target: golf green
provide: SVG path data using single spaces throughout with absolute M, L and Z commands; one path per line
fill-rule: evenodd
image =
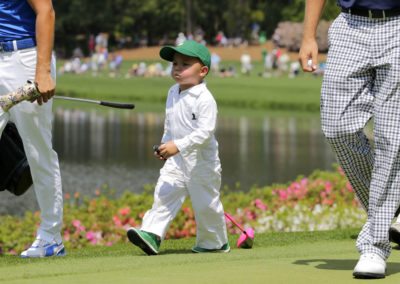
M 156 256 L 147 256 L 131 244 L 123 244 L 111 247 L 97 247 L 68 251 L 68 256 L 62 258 L 48 259 L 21 259 L 17 257 L 7 256 L 0 257 L 0 282 L 13 283 L 189 283 L 305 283 L 353 283 L 360 280 L 353 279 L 352 272 L 358 258 L 358 254 L 354 246 L 356 230 L 340 235 L 336 232 L 294 233 L 284 233 L 262 234 L 256 235 L 255 246 L 251 249 L 239 249 L 233 248 L 229 254 L 194 254 L 189 251 L 195 239 L 175 240 L 168 240 L 163 243 L 160 255 Z M 394 249 L 388 261 L 387 277 L 379 283 L 400 283 L 400 250 Z M 235 243 L 235 236 L 231 236 L 230 242 L 233 247 Z

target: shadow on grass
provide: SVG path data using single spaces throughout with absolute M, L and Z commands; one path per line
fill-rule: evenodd
M 357 263 L 358 259 L 308 259 L 304 260 L 297 260 L 292 264 L 303 265 L 308 265 L 313 266 L 318 269 L 331 270 L 347 270 L 352 271 Z M 386 275 L 391 275 L 395 274 L 400 273 L 400 263 L 394 262 L 387 262 L 387 271 Z

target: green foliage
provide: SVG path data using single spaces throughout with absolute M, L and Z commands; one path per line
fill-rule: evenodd
M 140 41 L 144 39 L 150 45 L 156 45 L 167 39 L 171 41 L 175 40 L 178 32 L 193 33 L 200 27 L 205 32 L 205 38 L 208 43 L 213 43 L 215 36 L 219 31 L 224 31 L 229 38 L 240 37 L 250 40 L 251 24 L 259 23 L 262 31 L 266 32 L 269 39 L 280 21 L 302 21 L 304 13 L 304 0 L 264 0 L 260 1 L 248 0 L 186 0 L 182 1 L 152 0 L 141 1 L 131 0 L 101 0 L 95 1 L 72 0 L 68 1 L 53 1 L 57 16 L 56 27 L 56 48 L 67 55 L 78 45 L 86 51 L 87 45 L 86 40 L 90 34 L 97 34 L 104 31 L 110 35 L 110 44 L 112 49 L 116 44 L 115 39 L 120 36 L 130 38 L 129 46 L 138 46 Z M 322 19 L 332 20 L 339 12 L 335 0 L 327 1 Z
M 305 1 L 303 0 L 293 0 L 290 5 L 288 5 L 283 8 L 282 15 L 282 20 L 285 20 L 295 22 L 302 22 L 304 17 L 305 5 Z M 327 0 L 325 4 L 325 5 L 321 18 L 328 21 L 333 20 L 340 12 L 340 10 L 335 0 Z
M 240 223 L 247 227 L 252 227 L 257 233 L 279 231 L 308 231 L 341 229 L 361 227 L 364 222 L 365 214 L 356 199 L 353 191 L 341 170 L 333 172 L 316 171 L 307 178 L 300 176 L 297 180 L 286 185 L 275 185 L 264 187 L 253 187 L 248 193 L 238 192 L 231 192 L 226 187 L 222 192 L 221 197 L 225 211 L 230 213 Z M 148 188 L 141 195 L 127 192 L 118 198 L 114 197 L 108 188 L 96 189 L 96 197 L 91 199 L 82 197 L 77 193 L 72 196 L 66 195 L 64 199 L 64 215 L 63 238 L 67 248 L 81 248 L 94 245 L 109 246 L 123 242 L 127 242 L 126 231 L 129 227 L 139 227 L 146 210 L 150 209 L 153 200 L 152 193 Z M 33 239 L 40 220 L 39 212 L 33 213 L 27 212 L 23 218 L 12 216 L 0 216 L 0 254 L 15 254 L 29 246 Z M 194 214 L 190 204 L 190 200 L 187 200 L 167 232 L 167 239 L 185 238 L 196 236 L 196 227 Z M 228 229 L 230 233 L 237 234 L 241 232 L 228 221 Z

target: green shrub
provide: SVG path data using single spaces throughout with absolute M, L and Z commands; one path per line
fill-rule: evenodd
M 340 168 L 333 172 L 316 171 L 308 177 L 298 177 L 295 181 L 285 185 L 276 185 L 264 187 L 255 187 L 246 192 L 229 192 L 229 189 L 224 189 L 221 194 L 225 211 L 230 213 L 235 219 L 245 227 L 252 227 L 256 232 L 277 231 L 306 231 L 339 229 L 361 227 L 365 221 L 366 215 L 361 208 L 349 183 Z M 129 227 L 139 227 L 145 211 L 150 209 L 153 201 L 152 187 L 148 186 L 141 194 L 127 192 L 118 198 L 114 198 L 111 193 L 102 193 L 106 188 L 96 190 L 96 198 L 82 198 L 78 192 L 72 196 L 66 195 L 64 199 L 64 213 L 63 238 L 67 248 L 81 248 L 91 245 L 110 246 L 119 242 L 127 242 L 126 231 Z M 23 218 L 12 216 L 0 216 L 0 254 L 15 254 L 29 246 L 33 239 L 41 217 L 38 212 L 33 213 L 27 212 Z M 196 226 L 192 209 L 188 199 L 184 204 L 181 211 L 171 225 L 165 238 L 179 238 L 195 236 Z M 240 233 L 239 229 L 227 221 L 229 233 Z

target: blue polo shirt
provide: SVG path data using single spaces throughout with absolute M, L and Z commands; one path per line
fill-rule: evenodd
M 346 8 L 361 8 L 375 10 L 389 10 L 395 8 L 400 8 L 400 1 L 398 0 L 338 0 L 339 7 L 340 6 Z
M 0 0 L 0 42 L 22 39 L 22 38 L 35 37 L 35 30 L 36 14 L 26 0 Z

